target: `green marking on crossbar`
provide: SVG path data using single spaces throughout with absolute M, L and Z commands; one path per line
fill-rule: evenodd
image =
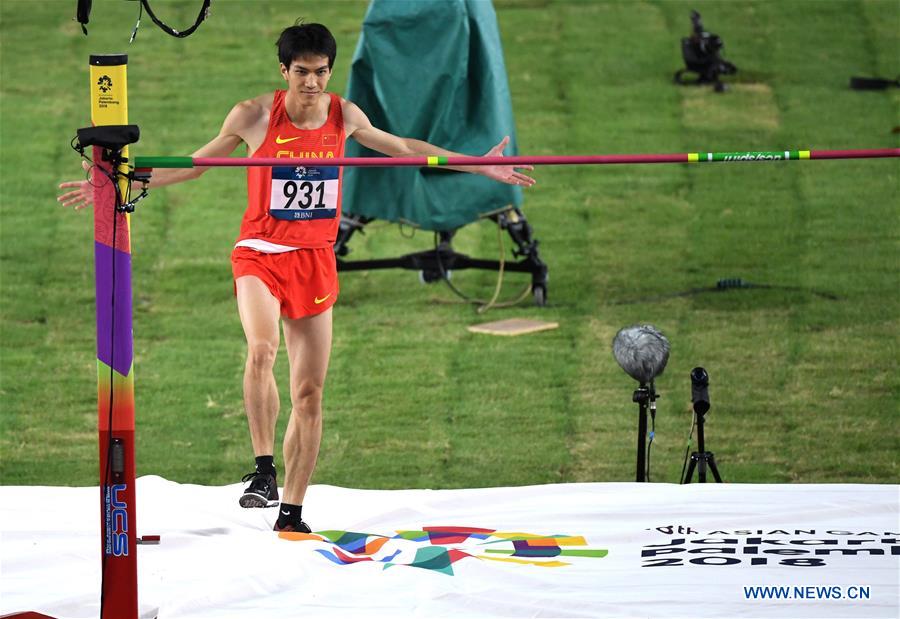
M 690 153 L 688 156 L 688 162 L 725 162 L 758 161 L 797 160 L 806 160 L 810 159 L 810 151 L 804 151 L 794 150 L 792 151 L 752 151 L 701 153 Z
M 151 156 L 149 157 L 135 157 L 134 162 L 135 168 L 194 168 L 192 157 L 160 156 Z
M 427 165 L 430 166 L 447 165 L 447 157 L 435 156 L 427 156 Z

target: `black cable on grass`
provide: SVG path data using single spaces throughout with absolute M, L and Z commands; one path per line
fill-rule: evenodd
M 655 419 L 656 411 L 655 407 L 650 407 L 651 429 L 649 433 L 649 438 L 646 457 L 646 480 L 649 484 L 651 480 L 650 476 L 651 464 L 651 452 L 653 443 L 655 436 Z
M 653 302 L 711 292 L 715 293 L 741 289 L 770 289 L 809 293 L 833 301 L 841 300 L 839 296 L 829 292 L 798 286 L 790 286 L 763 284 L 757 284 L 745 281 L 741 278 L 725 278 L 717 281 L 716 285 L 711 287 L 695 288 L 684 291 L 629 300 L 613 301 L 611 305 L 625 305 L 639 303 Z
M 500 233 L 500 229 L 498 226 L 499 252 L 499 263 L 498 278 L 492 299 L 488 300 L 474 298 L 467 295 L 460 290 L 451 282 L 449 273 L 444 267 L 439 248 L 439 232 L 434 232 L 434 239 L 435 255 L 441 278 L 454 293 L 466 303 L 478 305 L 477 312 L 481 314 L 492 308 L 499 308 L 515 306 L 527 297 L 532 292 L 532 286 L 529 282 L 518 297 L 510 301 L 500 303 L 496 302 L 502 287 L 505 265 L 505 251 Z
M 680 477 L 679 483 L 684 484 L 685 480 L 684 478 L 687 465 L 689 457 L 690 450 L 692 446 L 692 442 L 694 430 L 696 426 L 696 412 L 692 416 L 692 423 L 687 443 L 683 462 L 683 466 L 682 471 Z

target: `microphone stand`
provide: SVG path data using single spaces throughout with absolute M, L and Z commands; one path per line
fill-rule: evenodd
M 641 381 L 639 388 L 633 392 L 633 402 L 638 403 L 639 407 L 637 450 L 636 481 L 641 482 L 647 481 L 646 443 L 647 429 L 647 414 L 649 409 L 654 418 L 656 411 L 656 400 L 658 397 L 654 387 L 653 381 L 648 385 Z

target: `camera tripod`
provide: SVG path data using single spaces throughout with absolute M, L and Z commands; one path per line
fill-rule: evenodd
M 704 424 L 705 412 L 699 412 L 695 411 L 698 429 L 698 451 L 692 452 L 689 464 L 684 479 L 683 484 L 691 483 L 692 476 L 696 468 L 698 475 L 698 482 L 702 483 L 706 483 L 707 467 L 712 473 L 716 482 L 722 483 L 721 477 L 718 471 L 713 453 L 705 450 L 704 431 Z

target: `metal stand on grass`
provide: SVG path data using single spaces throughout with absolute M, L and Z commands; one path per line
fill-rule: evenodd
M 698 432 L 698 451 L 692 452 L 686 473 L 684 483 L 690 483 L 695 469 L 697 470 L 699 483 L 705 483 L 707 480 L 707 468 L 711 471 L 716 482 L 722 483 L 721 477 L 718 471 L 713 453 L 705 450 L 704 429 L 704 423 L 705 413 L 696 413 Z
M 639 407 L 639 412 L 637 446 L 637 455 L 636 478 L 636 482 L 644 482 L 648 480 L 647 461 L 647 425 L 648 409 L 653 417 L 655 417 L 656 409 L 656 401 L 658 397 L 651 380 L 649 385 L 645 383 L 641 383 L 638 389 L 633 392 L 633 402 L 638 403 Z
M 373 219 L 355 215 L 342 216 L 337 240 L 334 247 L 339 271 L 348 271 L 393 268 L 401 268 L 419 271 L 424 282 L 431 283 L 445 279 L 448 273 L 455 270 L 471 269 L 500 270 L 502 264 L 497 260 L 476 259 L 452 250 L 451 243 L 456 230 L 438 231 L 439 241 L 435 248 L 394 258 L 351 261 L 343 259 L 351 251 L 347 244 L 356 231 L 363 232 L 364 227 Z M 532 294 L 536 305 L 544 307 L 547 297 L 548 266 L 539 258 L 538 241 L 532 237 L 532 229 L 520 208 L 513 208 L 491 215 L 491 219 L 508 232 L 515 244 L 513 254 L 518 260 L 514 262 L 503 262 L 503 271 L 529 273 L 532 277 Z

